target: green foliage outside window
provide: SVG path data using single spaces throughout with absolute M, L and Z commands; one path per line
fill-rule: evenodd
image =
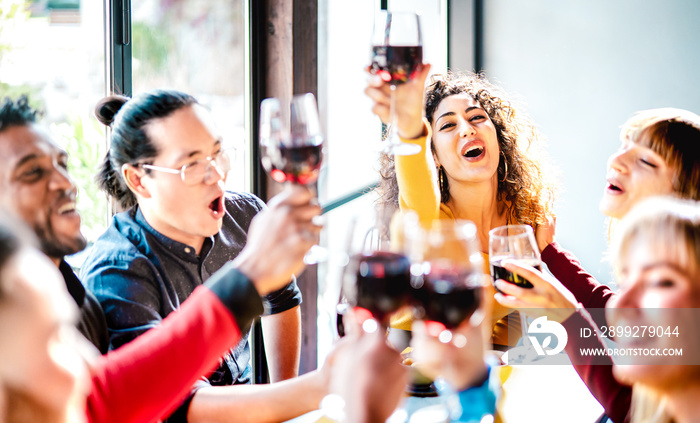
M 78 116 L 70 116 L 67 123 L 52 124 L 50 130 L 56 142 L 69 153 L 69 172 L 75 184 L 78 188 L 78 197 L 77 206 L 82 218 L 82 230 L 88 241 L 94 241 L 106 228 L 108 211 L 106 195 L 98 189 L 95 179 L 99 166 L 105 154 L 104 135 L 100 124 L 94 119 L 85 120 Z
M 18 25 L 26 21 L 29 16 L 28 5 L 25 0 L 0 0 L 0 62 L 3 56 L 10 48 L 3 36 L 3 31 L 11 26 Z

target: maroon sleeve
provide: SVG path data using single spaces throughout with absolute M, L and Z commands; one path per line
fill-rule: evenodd
M 575 369 L 592 394 L 605 409 L 605 413 L 614 423 L 622 423 L 628 421 L 632 391 L 630 387 L 622 384 L 614 379 L 612 369 L 612 359 L 606 355 L 595 355 L 592 350 L 603 351 L 605 344 L 598 335 L 598 331 L 589 313 L 585 309 L 580 309 L 562 323 L 568 335 L 568 339 L 565 349 Z M 581 337 L 582 331 L 588 330 L 591 336 Z
M 605 308 L 606 303 L 614 293 L 608 286 L 600 283 L 591 275 L 585 271 L 579 261 L 574 254 L 560 247 L 558 243 L 554 242 L 546 247 L 542 252 L 542 260 L 546 263 L 549 270 L 565 287 L 571 291 L 579 302 L 587 309 L 600 308 Z
M 152 422 L 170 413 L 190 391 L 193 384 L 202 376 L 213 370 L 224 353 L 240 339 L 241 332 L 233 314 L 214 292 L 202 286 L 197 288 L 179 310 L 170 314 L 160 326 L 149 331 L 129 344 L 102 357 L 93 370 L 92 379 L 93 386 L 87 402 L 87 421 L 101 423 Z

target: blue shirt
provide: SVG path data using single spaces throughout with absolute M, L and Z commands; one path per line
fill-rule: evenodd
M 96 241 L 81 270 L 81 279 L 95 295 L 104 309 L 110 336 L 110 348 L 114 349 L 132 340 L 147 330 L 156 326 L 170 313 L 178 309 L 180 305 L 193 291 L 226 263 L 236 257 L 245 245 L 249 225 L 252 219 L 264 206 L 261 200 L 251 194 L 227 192 L 225 196 L 225 213 L 221 230 L 215 235 L 206 239 L 198 257 L 194 248 L 166 237 L 151 227 L 137 207 L 116 215 L 107 231 Z M 212 385 L 230 385 L 242 375 L 249 363 L 248 335 L 244 334 L 239 344 L 225 357 L 221 367 L 208 378 Z M 266 314 L 276 314 L 290 309 L 301 304 L 301 293 L 293 280 L 285 288 L 267 295 L 264 299 Z

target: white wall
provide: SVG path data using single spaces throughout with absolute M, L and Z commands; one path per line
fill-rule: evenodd
M 700 67 L 700 2 L 689 0 L 579 0 L 562 2 L 558 0 L 486 0 L 485 5 L 485 69 L 488 76 L 525 101 L 528 112 L 548 138 L 547 148 L 561 173 L 562 192 L 556 206 L 558 216 L 557 237 L 561 244 L 575 252 L 588 270 L 602 281 L 611 281 L 610 267 L 601 261 L 606 245 L 604 218 L 597 208 L 604 187 L 607 157 L 618 148 L 620 125 L 635 112 L 642 109 L 668 106 L 685 108 L 700 114 L 700 85 L 697 80 Z

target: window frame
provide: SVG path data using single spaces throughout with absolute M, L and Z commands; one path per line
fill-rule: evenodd
M 317 24 L 318 4 L 316 0 L 308 1 L 295 0 L 291 3 L 285 0 L 243 1 L 247 41 L 245 45 L 245 72 L 244 107 L 251 161 L 249 165 L 251 186 L 251 192 L 266 201 L 278 191 L 280 187 L 270 183 L 267 175 L 260 163 L 260 151 L 258 145 L 258 119 L 260 102 L 267 97 L 291 98 L 294 94 L 308 92 L 317 94 Z M 104 0 L 105 42 L 105 74 L 107 94 L 120 94 L 129 96 L 133 94 L 132 77 L 131 0 Z M 306 373 L 317 368 L 317 338 L 316 319 L 317 275 L 316 266 L 308 266 L 306 271 L 298 276 L 298 284 L 306 300 L 301 305 L 302 323 L 302 336 L 300 374 Z M 268 379 L 260 327 L 257 323 L 252 334 L 253 379 L 257 383 L 265 383 Z M 112 203 L 112 213 L 118 211 Z

